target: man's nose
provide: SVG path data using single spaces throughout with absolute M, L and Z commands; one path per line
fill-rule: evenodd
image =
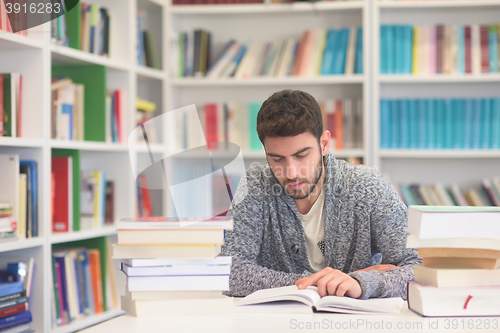
M 286 170 L 286 175 L 288 179 L 296 179 L 297 177 L 297 168 L 295 164 L 291 161 L 287 163 Z

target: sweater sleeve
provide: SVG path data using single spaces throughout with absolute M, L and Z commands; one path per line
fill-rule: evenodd
M 245 296 L 257 290 L 293 285 L 297 279 L 311 275 L 307 270 L 301 273 L 288 273 L 274 270 L 258 265 L 257 261 L 262 243 L 264 216 L 263 210 L 264 198 L 262 187 L 259 177 L 263 176 L 251 168 L 241 180 L 233 200 L 232 206 L 227 214 L 234 217 L 234 230 L 226 231 L 224 244 L 220 256 L 232 256 L 232 263 L 230 281 L 230 291 L 223 293 L 228 296 Z
M 371 210 L 370 218 L 372 238 L 372 246 L 374 250 L 381 253 L 382 257 L 382 264 L 392 264 L 400 267 L 398 268 L 384 272 L 376 271 L 356 271 L 348 274 L 357 280 L 360 284 L 362 291 L 361 299 L 365 299 L 379 297 L 400 297 L 407 300 L 407 282 L 414 279 L 414 265 L 422 262 L 417 256 L 417 249 L 406 249 L 406 239 L 409 234 L 407 230 L 407 207 L 401 200 L 395 189 L 389 181 L 380 174 L 377 175 L 372 193 L 374 193 Z

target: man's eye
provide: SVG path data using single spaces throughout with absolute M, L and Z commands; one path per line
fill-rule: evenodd
M 284 159 L 283 158 L 279 158 L 277 159 L 273 159 L 274 162 L 280 162 Z
M 304 155 L 296 155 L 296 157 L 301 158 L 303 158 L 307 156 L 307 154 L 302 154 Z

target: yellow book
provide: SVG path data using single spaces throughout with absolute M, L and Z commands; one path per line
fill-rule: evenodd
M 19 195 L 19 199 L 18 206 L 19 204 L 18 215 L 18 227 L 17 225 L 18 231 L 18 239 L 24 239 L 26 235 L 26 225 L 27 221 L 26 217 L 27 211 L 27 181 L 26 174 L 19 174 L 19 189 L 18 193 Z
M 418 64 L 419 58 L 418 60 L 419 48 L 420 46 L 418 45 L 420 28 L 416 26 L 413 29 L 413 44 L 412 65 L 412 74 L 414 75 L 418 74 Z
M 156 105 L 155 103 L 140 99 L 136 99 L 136 109 L 143 111 L 147 111 L 151 112 L 156 110 Z

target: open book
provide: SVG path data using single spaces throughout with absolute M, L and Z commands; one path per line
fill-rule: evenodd
M 296 285 L 284 287 L 260 290 L 251 294 L 237 302 L 238 307 L 235 311 L 242 312 L 259 312 L 263 311 L 270 312 L 299 312 L 304 313 L 320 311 L 353 314 L 399 314 L 404 303 L 401 298 L 386 298 L 362 300 L 348 297 L 327 296 L 323 297 L 319 295 L 315 286 L 311 286 L 300 291 Z

